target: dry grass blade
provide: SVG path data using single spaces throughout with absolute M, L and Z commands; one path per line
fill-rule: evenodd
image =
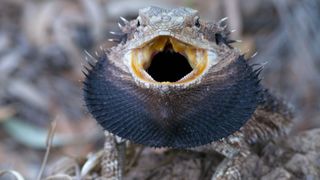
M 127 172 L 129 172 L 134 165 L 135 164 L 137 163 L 142 153 L 145 148 L 146 147 L 140 147 L 137 153 L 135 153 L 134 157 L 132 159 L 128 164 L 125 170 Z
M 99 164 L 103 155 L 103 151 L 99 151 L 99 152 L 95 154 L 88 158 L 88 159 L 83 166 L 81 170 L 81 172 L 80 176 L 83 178 L 89 174 L 89 172 Z
M 53 139 L 56 126 L 56 120 L 53 120 L 50 125 L 50 127 L 47 138 L 46 145 L 47 149 L 46 147 L 46 152 L 42 163 L 41 168 L 36 179 L 39 180 L 40 180 L 44 171 L 45 167 L 47 163 L 48 158 L 50 151 Z
M 19 172 L 12 170 L 2 170 L 4 171 L 0 171 L 0 177 L 6 174 L 10 174 L 14 176 L 16 179 L 17 180 L 24 180 L 24 178 Z
M 47 177 L 45 180 L 72 180 L 73 178 L 68 175 L 60 174 L 56 175 L 55 175 Z

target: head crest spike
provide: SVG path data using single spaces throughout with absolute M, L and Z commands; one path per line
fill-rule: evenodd
M 124 35 L 124 33 L 120 32 L 109 31 L 110 34 L 120 36 Z
M 110 38 L 109 40 L 108 38 L 108 41 L 113 42 L 122 42 L 118 39 L 114 39 Z
M 93 63 L 93 64 L 97 62 L 98 60 L 89 53 L 88 51 L 84 50 L 84 52 L 86 56 L 85 61 L 86 59 L 87 63 Z
M 118 22 L 118 27 L 122 30 L 123 29 L 123 25 Z
M 120 18 L 125 24 L 129 24 L 129 21 L 123 17 L 121 15 Z
M 228 17 L 226 17 L 222 18 L 222 19 L 218 21 L 219 26 L 220 25 L 227 20 L 228 20 Z
M 258 54 L 258 52 L 255 52 L 251 57 L 251 59 L 257 56 Z

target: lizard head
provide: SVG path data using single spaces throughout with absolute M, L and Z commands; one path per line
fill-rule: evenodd
M 125 57 L 127 65 L 133 75 L 142 85 L 162 87 L 166 88 L 169 86 L 179 86 L 189 84 L 195 82 L 200 79 L 203 74 L 212 66 L 218 62 L 218 55 L 217 51 L 218 47 L 215 41 L 210 41 L 209 37 L 205 32 L 205 23 L 200 19 L 196 10 L 188 8 L 165 9 L 157 7 L 149 7 L 140 10 L 137 19 L 129 23 L 122 29 L 127 35 L 128 50 Z M 211 29 L 218 31 L 218 26 Z
M 252 115 L 259 102 L 260 85 L 258 75 L 261 70 L 254 70 L 247 62 L 237 49 L 232 48 L 228 43 L 232 42 L 228 37 L 229 31 L 219 23 L 208 22 L 200 19 L 196 10 L 188 8 L 165 9 L 156 7 L 149 7 L 140 10 L 139 15 L 136 19 L 129 21 L 123 19 L 125 25 L 120 25 L 121 30 L 120 43 L 110 49 L 89 69 L 84 82 L 84 93 L 85 101 L 89 111 L 104 129 L 121 137 L 137 143 L 155 147 L 187 148 L 206 144 L 224 138 L 240 129 Z

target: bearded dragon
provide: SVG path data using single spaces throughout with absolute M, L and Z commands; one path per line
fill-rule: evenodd
M 241 164 L 252 151 L 251 145 L 258 142 L 267 141 L 286 134 L 290 128 L 292 116 L 285 103 L 273 96 L 261 85 L 259 75 L 262 69 L 259 65 L 250 65 L 241 52 L 231 46 L 230 31 L 223 24 L 224 19 L 215 23 L 200 19 L 197 11 L 193 9 L 184 7 L 172 9 L 165 9 L 157 7 L 148 7 L 139 10 L 139 15 L 136 19 L 129 21 L 123 18 L 124 25 L 119 24 L 121 31 L 113 34 L 118 35 L 118 39 L 112 39 L 118 44 L 105 52 L 96 63 L 91 64 L 87 69 L 84 85 L 84 97 L 87 108 L 100 125 L 107 131 L 117 136 L 135 143 L 153 147 L 161 147 L 192 150 L 197 151 L 217 151 L 226 157 L 213 174 L 212 179 L 241 179 Z M 118 169 L 110 166 L 120 166 L 118 162 L 107 165 L 109 169 Z M 121 179 L 121 174 L 109 176 Z M 113 142 L 107 143 L 108 150 Z M 108 157 L 117 157 L 116 154 Z

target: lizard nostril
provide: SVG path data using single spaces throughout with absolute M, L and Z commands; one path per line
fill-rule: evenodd
M 171 20 L 171 17 L 167 15 L 165 15 L 161 17 L 161 20 L 165 22 L 167 22 Z

